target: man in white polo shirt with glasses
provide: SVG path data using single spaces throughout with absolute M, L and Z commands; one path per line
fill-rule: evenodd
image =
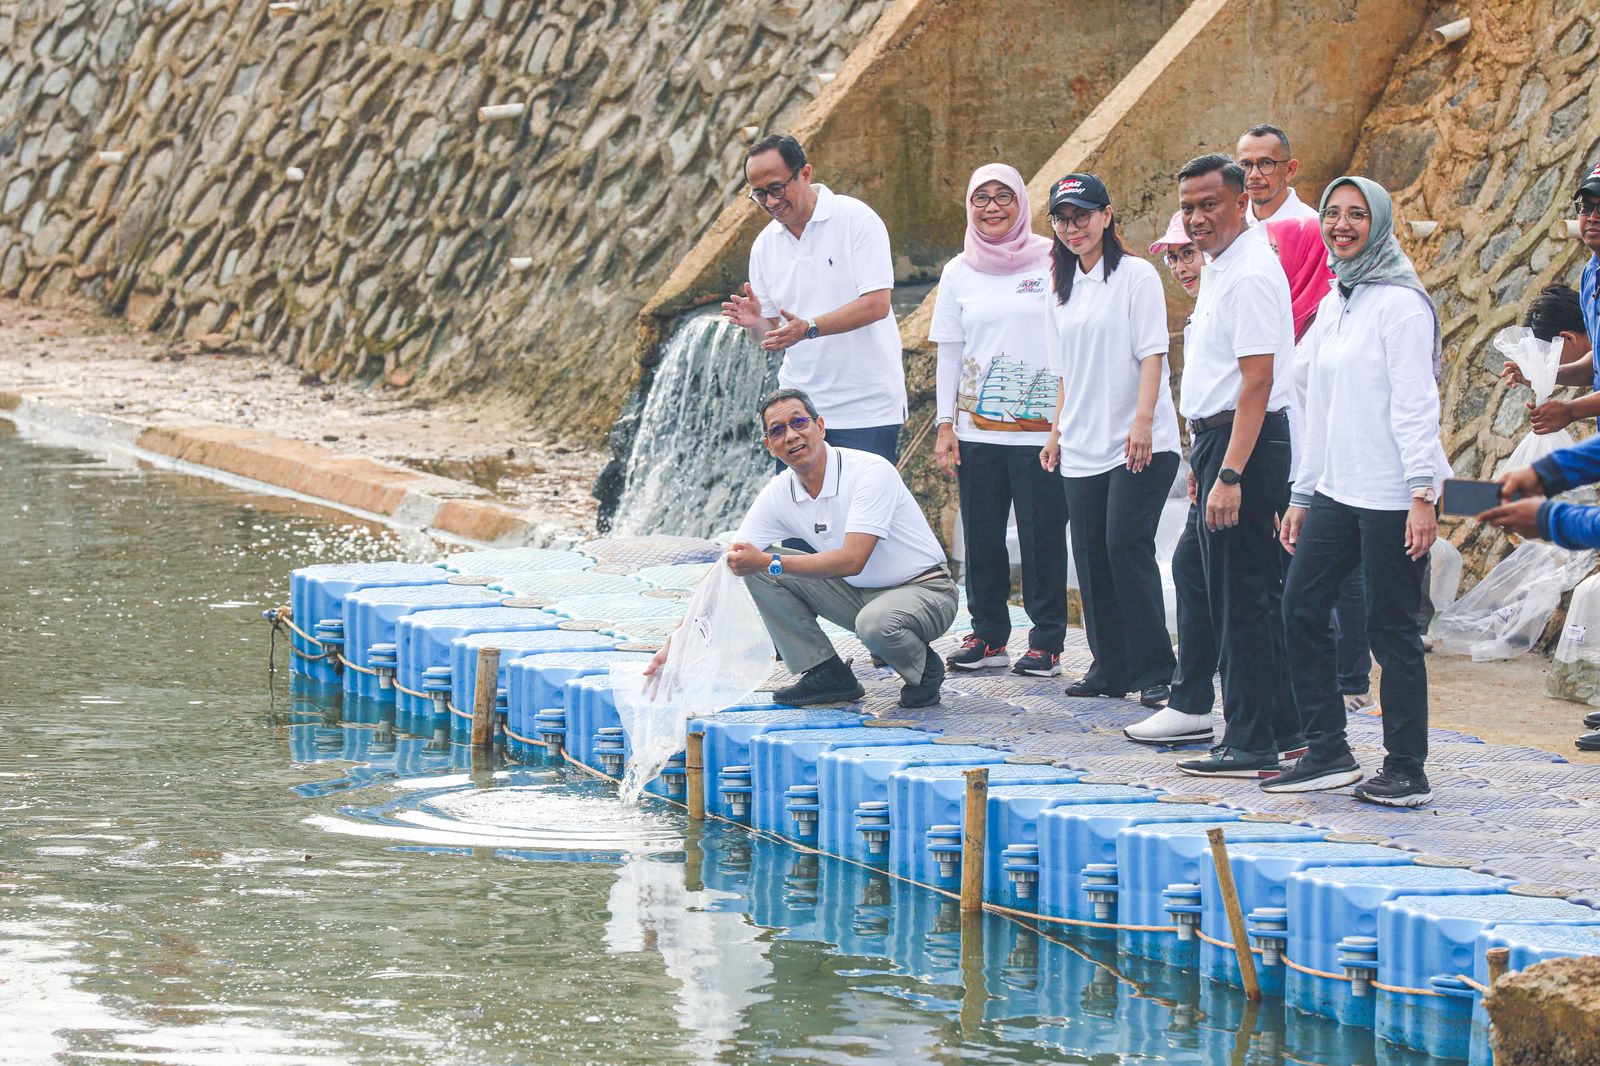
M 1264 222 L 1318 217 L 1317 209 L 1301 200 L 1292 185 L 1298 171 L 1298 160 L 1293 158 L 1288 136 L 1280 127 L 1263 123 L 1251 127 L 1240 137 L 1236 149 L 1236 161 L 1245 172 L 1245 187 L 1250 203 L 1247 219 L 1251 227 Z
M 1225 718 L 1224 739 L 1207 757 L 1179 763 L 1180 771 L 1199 776 L 1255 777 L 1280 771 L 1280 754 L 1298 753 L 1303 741 L 1286 671 L 1281 609 L 1282 581 L 1274 519 L 1288 504 L 1290 464 L 1289 406 L 1293 401 L 1292 369 L 1294 333 L 1288 281 L 1263 227 L 1248 227 L 1244 170 L 1229 157 L 1218 154 L 1191 159 L 1178 173 L 1180 211 L 1190 240 L 1208 258 L 1185 344 L 1180 409 L 1191 435 L 1191 465 L 1198 483 L 1195 506 L 1202 517 L 1199 553 L 1219 655 Z
M 805 390 L 828 421 L 830 437 L 835 445 L 869 451 L 896 462 L 907 402 L 900 337 L 890 305 L 894 276 L 888 232 L 882 220 L 865 203 L 812 182 L 812 170 L 799 143 L 791 136 L 769 136 L 751 146 L 744 166 L 751 199 L 773 219 L 756 238 L 750 254 L 749 281 L 722 306 L 725 319 L 747 330 L 761 349 L 786 353 L 779 371 L 779 386 Z
M 725 558 L 732 571 L 745 580 L 782 660 L 800 680 L 773 693 L 774 700 L 795 706 L 858 700 L 865 692 L 818 623 L 819 616 L 854 632 L 866 647 L 902 677 L 901 706 L 920 707 L 938 703 L 945 665 L 930 643 L 949 629 L 958 607 L 957 589 L 947 570 L 945 553 L 917 504 L 890 461 L 868 452 L 833 446 L 818 410 L 803 391 L 781 388 L 765 397 L 759 406 L 767 449 L 786 466 L 762 491 L 739 528 Z M 803 538 L 817 549 L 813 555 L 772 549 L 787 538 Z

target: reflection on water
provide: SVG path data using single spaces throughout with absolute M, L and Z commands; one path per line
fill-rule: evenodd
M 693 830 L 670 808 L 622 808 L 607 788 L 553 767 L 515 767 L 395 730 L 392 709 L 266 675 L 269 639 L 258 610 L 282 599 L 289 565 L 394 554 L 384 535 L 192 479 L 113 468 L 77 452 L 25 443 L 0 424 L 0 536 L 10 548 L 0 600 L 9 635 L 0 645 L 0 1019 L 0 1062 L 309 1063 L 1076 1062 L 1376 1062 L 1371 1034 L 1285 1017 L 1280 1003 L 1248 1013 L 1238 996 L 1153 964 L 1119 958 L 1108 941 L 1055 940 L 991 915 L 964 926 L 947 901 L 868 870 L 725 829 Z

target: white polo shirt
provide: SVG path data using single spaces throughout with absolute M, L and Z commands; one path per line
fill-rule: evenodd
M 1248 228 L 1225 251 L 1202 268 L 1199 292 L 1184 353 L 1180 412 L 1187 420 L 1206 418 L 1235 408 L 1243 382 L 1237 360 L 1252 355 L 1273 354 L 1273 383 L 1266 410 L 1289 409 L 1293 403 L 1294 326 L 1288 280 L 1263 228 Z
M 937 566 L 946 565 L 946 556 L 923 514 L 892 463 L 872 453 L 826 445 L 826 476 L 820 494 L 813 500 L 790 468 L 776 475 L 761 491 L 734 537 L 734 542 L 745 542 L 763 550 L 787 538 L 801 538 L 821 552 L 843 548 L 846 533 L 865 533 L 879 538 L 862 572 L 843 580 L 864 590 L 899 586 Z
M 1181 445 L 1165 362 L 1169 346 L 1165 297 L 1159 272 L 1149 262 L 1126 254 L 1108 279 L 1104 276 L 1104 257 L 1089 272 L 1078 271 L 1067 304 L 1057 304 L 1052 290 L 1049 303 L 1050 327 L 1047 332 L 1047 348 L 1051 365 L 1062 383 L 1063 401 L 1060 422 L 1060 472 L 1065 478 L 1101 475 L 1126 463 L 1125 443 L 1137 410 L 1141 365 L 1147 357 L 1162 361 L 1161 383 L 1153 416 L 1152 435 L 1154 453 L 1179 452 Z
M 958 440 L 1042 448 L 1056 412 L 1059 376 L 1050 367 L 1046 351 L 1051 276 L 1048 262 L 1030 271 L 1001 275 L 978 272 L 957 255 L 945 265 L 936 295 L 929 339 L 939 345 L 936 379 L 937 414 L 952 419 Z
M 1440 400 L 1432 363 L 1434 313 L 1420 293 L 1396 284 L 1359 284 L 1346 301 L 1335 287 L 1321 302 L 1316 320 L 1301 343 L 1309 370 L 1303 440 L 1293 478 L 1294 496 L 1304 498 L 1318 492 L 1354 508 L 1396 511 L 1409 510 L 1412 488 L 1440 487 L 1452 470 L 1439 440 Z
M 894 288 L 894 275 L 888 232 L 882 220 L 865 203 L 818 185 L 816 206 L 799 239 L 775 219 L 760 232 L 750 252 L 749 278 L 763 316 L 778 320 L 782 309 L 808 320 L 836 309 L 869 292 Z M 779 373 L 779 385 L 805 390 L 831 428 L 846 429 L 902 424 L 906 416 L 907 398 L 899 331 L 893 314 L 847 333 L 800 341 L 786 351 Z
M 1288 220 L 1300 218 L 1318 218 L 1319 214 L 1317 208 L 1302 201 L 1298 196 L 1294 188 L 1290 186 L 1286 199 L 1273 214 L 1264 219 L 1257 218 L 1254 202 L 1247 206 L 1247 224 L 1253 227 L 1263 222 Z

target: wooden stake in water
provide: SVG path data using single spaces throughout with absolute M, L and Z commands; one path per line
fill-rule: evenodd
M 500 649 L 492 647 L 483 647 L 478 651 L 472 720 L 471 745 L 475 748 L 492 747 L 494 732 L 494 723 L 498 691 L 498 672 Z
M 1253 1003 L 1261 1001 L 1261 994 L 1248 937 L 1245 921 L 1232 873 L 1225 842 L 1224 830 L 1219 827 L 1206 831 L 1217 877 L 1232 935 L 1233 943 L 1247 1000 Z
M 1509 948 L 1503 947 L 1489 948 L 1486 954 L 1488 986 L 1491 990 L 1497 981 L 1507 973 L 1509 966 Z
M 705 736 L 704 731 L 694 731 L 689 733 L 687 738 L 685 763 L 686 779 L 685 785 L 686 793 L 685 801 L 689 819 L 693 821 L 702 821 L 705 815 L 704 770 L 704 755 L 703 748 Z
M 966 788 L 963 820 L 960 910 L 966 912 L 981 912 L 985 861 L 988 770 L 985 766 L 963 772 Z

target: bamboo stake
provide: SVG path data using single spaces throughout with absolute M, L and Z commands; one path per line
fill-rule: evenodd
M 1488 976 L 1488 987 L 1492 990 L 1497 981 L 1507 973 L 1509 965 L 1509 948 L 1504 947 L 1490 948 L 1486 953 Z
M 475 749 L 492 746 L 494 731 L 494 722 L 497 698 L 500 649 L 491 647 L 483 647 L 478 651 L 472 721 L 471 744 Z
M 685 763 L 686 777 L 686 795 L 685 799 L 689 820 L 696 822 L 703 821 L 705 816 L 704 769 L 704 754 L 703 749 L 705 733 L 697 730 L 689 733 L 687 738 Z
M 1220 827 L 1208 830 L 1207 835 L 1213 858 L 1218 882 L 1222 895 L 1232 935 L 1233 943 L 1247 1000 L 1253 1003 L 1261 1001 L 1261 994 L 1248 937 L 1245 921 L 1232 873 L 1225 842 L 1224 830 Z
M 960 909 L 963 913 L 981 912 L 985 861 L 987 801 L 988 791 L 988 768 L 981 767 L 963 772 L 966 788 L 963 824 L 963 838 L 960 901 Z

